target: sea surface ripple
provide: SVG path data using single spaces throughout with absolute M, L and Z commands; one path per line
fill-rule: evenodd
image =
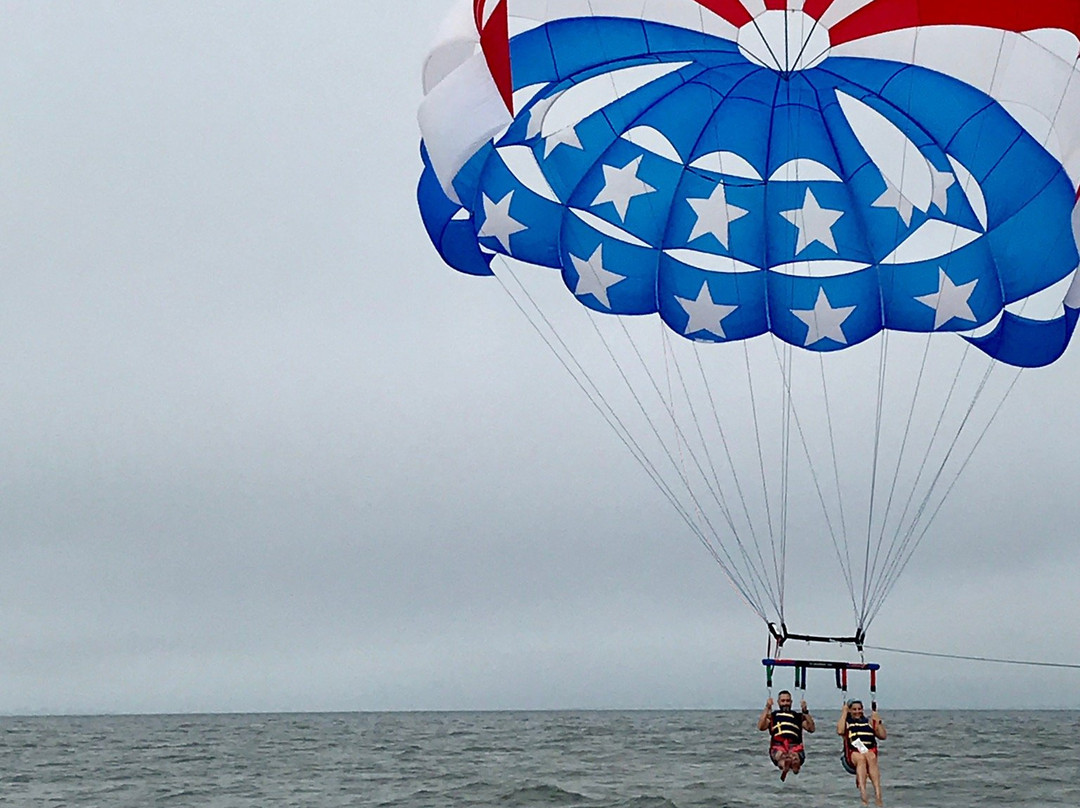
M 834 714 L 818 713 L 818 732 L 807 739 L 808 758 L 803 773 L 781 784 L 766 755 L 767 736 L 755 730 L 757 713 L 742 711 L 624 712 L 497 712 L 53 717 L 6 717 L 0 737 L 0 805 L 111 808 L 194 805 L 203 808 L 336 807 L 391 808 L 540 808 L 746 808 L 777 805 L 816 808 L 861 805 L 852 778 L 841 771 Z M 881 757 L 886 805 L 920 808 L 1080 807 L 1080 712 L 936 712 L 896 711 L 884 714 L 890 731 Z

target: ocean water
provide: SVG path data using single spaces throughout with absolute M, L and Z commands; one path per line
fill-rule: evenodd
M 336 807 L 437 808 L 562 806 L 566 808 L 745 808 L 763 806 L 827 807 L 861 804 L 852 778 L 841 770 L 834 714 L 817 711 L 818 733 L 807 738 L 808 758 L 802 773 L 782 784 L 766 756 L 767 734 L 756 732 L 756 711 L 631 712 L 388 713 L 4 718 L 0 735 L 0 805 L 112 808 L 195 805 L 204 808 Z M 886 806 L 985 808 L 992 806 L 1080 806 L 1080 712 L 937 712 L 883 711 L 889 731 L 881 756 Z

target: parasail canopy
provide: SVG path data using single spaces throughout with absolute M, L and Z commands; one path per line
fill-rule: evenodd
M 596 331 L 645 425 L 637 434 L 579 358 L 587 353 L 558 316 L 539 311 L 533 321 L 626 445 L 762 619 L 784 621 L 788 537 L 792 523 L 838 559 L 859 634 L 863 633 L 935 518 L 1016 381 L 1006 375 L 999 398 L 986 399 L 994 377 L 1055 362 L 1069 344 L 1080 308 L 1076 227 L 1080 163 L 1080 4 L 1064 0 L 634 0 L 465 0 L 452 12 L 425 66 L 421 122 L 425 168 L 419 189 L 420 209 L 432 241 L 448 265 L 468 274 L 491 275 L 495 256 L 510 274 L 527 265 L 554 269 L 582 311 L 616 316 Z M 634 333 L 636 314 L 663 325 L 650 360 Z M 619 360 L 610 330 L 626 333 L 630 360 Z

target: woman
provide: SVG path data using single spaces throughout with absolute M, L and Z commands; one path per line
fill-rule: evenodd
M 874 787 L 876 805 L 883 805 L 877 741 L 887 738 L 887 732 L 881 719 L 875 710 L 867 720 L 862 702 L 858 700 L 851 700 L 844 705 L 837 726 L 837 733 L 844 738 L 845 754 L 856 773 L 856 782 L 864 805 L 869 805 L 866 785 L 868 777 L 872 782 Z

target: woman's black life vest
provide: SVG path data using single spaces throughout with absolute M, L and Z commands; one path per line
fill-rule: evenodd
M 774 742 L 782 740 L 794 743 L 801 743 L 803 739 L 803 716 L 792 711 L 774 711 L 771 718 L 770 733 Z
M 877 745 L 877 739 L 873 728 L 869 720 L 865 718 L 859 719 L 848 717 L 846 722 L 847 738 L 847 742 L 848 746 L 853 748 L 854 742 L 857 739 L 861 740 L 868 749 L 874 749 Z

